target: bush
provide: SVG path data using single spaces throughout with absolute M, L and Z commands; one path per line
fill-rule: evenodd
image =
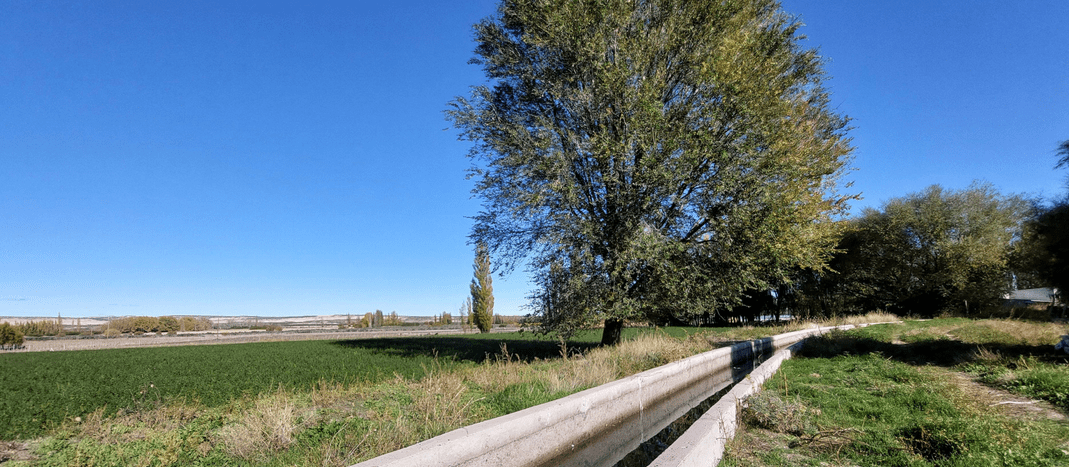
M 797 398 L 786 400 L 766 391 L 754 395 L 747 399 L 746 404 L 742 412 L 742 419 L 749 425 L 777 432 L 799 436 L 815 434 L 818 430 L 814 420 L 815 416 L 820 414 L 820 410 L 808 407 Z
M 0 346 L 6 348 L 9 346 L 14 347 L 22 345 L 24 341 L 23 334 L 17 327 L 13 326 L 6 322 L 0 324 Z
M 176 333 L 180 328 L 180 324 L 178 319 L 172 316 L 163 316 L 158 319 L 158 330 L 162 332 L 166 332 L 170 334 Z

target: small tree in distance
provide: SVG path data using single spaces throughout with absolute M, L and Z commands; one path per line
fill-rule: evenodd
M 469 330 L 472 324 L 472 302 L 469 296 L 462 304 L 459 311 L 462 328 L 466 331 Z
M 489 252 L 485 244 L 479 243 L 476 248 L 476 255 L 474 267 L 474 277 L 470 285 L 472 308 L 471 314 L 473 323 L 484 333 L 489 332 L 493 322 L 493 309 L 494 303 Z

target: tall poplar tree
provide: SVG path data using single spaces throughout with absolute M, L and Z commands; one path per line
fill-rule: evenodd
M 471 314 L 472 320 L 479 330 L 484 333 L 489 332 L 493 322 L 493 313 L 494 301 L 492 283 L 492 273 L 488 250 L 485 244 L 479 243 L 476 248 L 476 255 L 474 265 L 474 277 L 470 285 L 471 301 Z
M 502 0 L 497 14 L 475 25 L 476 63 L 482 65 L 491 85 L 473 87 L 471 97 L 454 99 L 447 113 L 465 139 L 472 141 L 470 177 L 476 180 L 474 191 L 483 204 L 470 237 L 487 245 L 505 271 L 527 262 L 540 289 L 532 296 L 534 311 L 545 329 L 565 332 L 603 321 L 603 344 L 617 344 L 624 322 L 664 313 L 685 317 L 728 309 L 749 289 L 762 288 L 798 267 L 822 268 L 835 240 L 826 220 L 843 213 L 851 196 L 837 193 L 836 182 L 852 152 L 846 133 L 848 119 L 829 110 L 821 57 L 799 44 L 799 22 L 770 0 Z

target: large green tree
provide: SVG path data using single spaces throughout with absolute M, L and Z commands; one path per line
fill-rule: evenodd
M 473 142 L 471 172 L 484 208 L 475 218 L 472 239 L 487 244 L 505 271 L 526 260 L 539 287 L 532 304 L 544 328 L 563 332 L 604 321 L 603 344 L 617 343 L 624 320 L 645 319 L 652 314 L 694 315 L 725 309 L 738 302 L 744 290 L 760 288 L 793 267 L 821 267 L 834 243 L 824 221 L 842 213 L 850 196 L 837 193 L 836 182 L 853 150 L 846 135 L 847 119 L 829 109 L 821 57 L 799 44 L 799 22 L 770 0 L 503 0 L 497 14 L 475 25 L 476 63 L 482 65 L 491 85 L 474 87 L 470 97 L 453 100 L 448 115 L 464 138 Z
M 1024 240 L 1019 251 L 1019 265 L 1024 275 L 1030 279 L 1033 286 L 1052 286 L 1058 289 L 1063 305 L 1069 289 L 1069 193 L 1049 206 L 1039 206 L 1037 216 L 1026 226 Z M 1069 167 L 1069 139 L 1059 144 L 1057 154 L 1059 158 L 1056 168 Z
M 1066 293 L 1069 289 L 1069 197 L 1059 200 L 1049 207 L 1041 208 L 1036 218 L 1026 225 L 1023 244 L 1020 250 L 1021 270 L 1029 280 L 1028 287 L 1051 286 L 1057 288 L 1060 294 L 1060 299 L 1064 304 Z
M 1032 202 L 1018 195 L 1002 195 L 989 184 L 974 184 L 966 190 L 947 190 L 937 185 L 887 202 L 881 210 L 865 209 L 841 241 L 842 255 L 831 263 L 839 274 L 826 280 L 826 285 L 848 296 L 859 311 L 879 308 L 891 312 L 929 317 L 942 313 L 967 314 L 981 313 L 1001 304 L 1003 294 L 1011 288 L 1010 261 L 1016 242 L 1020 239 L 1023 225 L 1032 213 Z

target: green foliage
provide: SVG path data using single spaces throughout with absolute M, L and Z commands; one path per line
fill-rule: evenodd
M 20 346 L 23 344 L 24 340 L 22 331 L 18 327 L 13 326 L 6 322 L 0 323 L 0 348 Z
M 982 315 L 1001 305 L 1003 295 L 1012 286 L 1009 265 L 1014 240 L 1020 237 L 1021 226 L 1031 212 L 1028 200 L 1016 195 L 1002 195 L 989 184 L 973 184 L 970 188 L 958 191 L 944 189 L 935 184 L 921 192 L 894 199 L 886 203 L 881 210 L 867 209 L 850 226 L 840 244 L 842 253 L 832 261 L 831 268 L 839 273 L 824 277 L 822 286 L 846 298 L 847 311 L 881 309 L 897 314 L 930 317 L 945 313 L 964 315 Z
M 476 256 L 474 266 L 474 277 L 470 285 L 471 303 L 471 318 L 476 327 L 483 333 L 488 333 L 493 323 L 493 314 L 494 300 L 489 252 L 485 244 L 479 243 L 476 249 Z
M 1023 239 L 1016 252 L 1018 265 L 1026 277 L 1033 279 L 1034 283 L 1028 285 L 1037 287 L 1050 286 L 1062 291 L 1060 300 L 1064 302 L 1066 295 L 1064 291 L 1069 290 L 1069 196 L 1049 206 L 1038 208 L 1039 214 L 1025 226 Z
M 799 22 L 770 0 L 749 0 L 673 2 L 668 0 L 543 2 L 503 0 L 497 15 L 476 24 L 476 63 L 481 64 L 493 86 L 474 86 L 471 98 L 456 98 L 447 114 L 466 140 L 473 141 L 471 174 L 485 209 L 476 218 L 472 239 L 487 245 L 506 270 L 529 258 L 540 290 L 531 298 L 543 328 L 569 332 L 602 320 L 613 324 L 660 315 L 688 316 L 727 310 L 749 289 L 758 288 L 796 266 L 821 268 L 835 243 L 828 219 L 844 212 L 849 197 L 836 193 L 836 182 L 852 152 L 846 132 L 848 120 L 829 109 L 821 57 L 800 45 Z
M 173 334 L 182 331 L 200 331 L 212 329 L 212 322 L 207 318 L 196 318 L 187 316 L 179 318 L 171 316 L 156 317 L 144 316 L 130 316 L 108 320 L 109 322 L 98 327 L 98 331 L 107 335 L 124 334 L 160 333 L 165 332 Z
M 63 328 L 58 320 L 44 320 L 40 321 L 28 321 L 14 326 L 24 335 L 37 337 L 42 336 L 59 336 L 64 334 Z
M 186 316 L 179 319 L 179 331 L 203 331 L 212 329 L 212 322 L 207 318 L 197 318 Z
M 1058 145 L 1057 154 L 1059 157 L 1058 163 L 1056 164 L 1056 168 L 1069 167 L 1069 140 L 1067 140 L 1062 142 Z
M 163 316 L 158 319 L 158 330 L 162 332 L 174 333 L 180 330 L 180 324 L 177 318 L 170 316 Z

